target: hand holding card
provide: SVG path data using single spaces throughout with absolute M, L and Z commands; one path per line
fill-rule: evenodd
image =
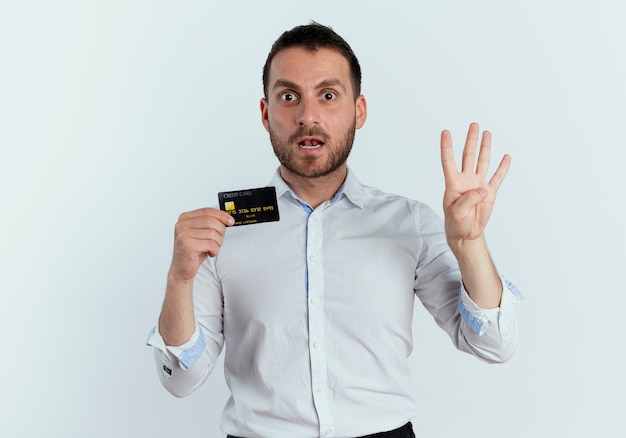
M 223 242 L 223 238 L 227 227 L 233 224 L 233 218 L 221 211 L 213 208 L 203 208 L 181 214 L 175 227 L 174 252 L 169 277 L 178 281 L 188 281 L 194 278 L 201 263 L 208 257 L 213 257 L 217 255 Z
M 235 220 L 234 226 L 254 224 L 279 220 L 279 214 L 275 187 L 264 187 L 258 188 L 225 192 L 218 193 L 218 197 L 220 209 L 230 214 Z

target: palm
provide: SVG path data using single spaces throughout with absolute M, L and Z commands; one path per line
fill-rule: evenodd
M 461 172 L 458 171 L 453 152 L 451 136 L 447 130 L 443 132 L 441 138 L 441 156 L 445 182 L 445 190 L 443 204 L 445 217 L 446 235 L 449 241 L 473 240 L 481 237 L 492 213 L 497 192 L 510 166 L 510 157 L 506 154 L 488 183 L 486 179 L 490 160 L 491 134 L 487 131 L 483 132 L 477 162 L 476 155 L 479 132 L 479 124 L 471 123 L 463 152 Z

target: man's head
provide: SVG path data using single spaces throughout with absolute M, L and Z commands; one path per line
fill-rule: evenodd
M 277 54 L 286 49 L 296 47 L 300 47 L 312 52 L 314 52 L 322 48 L 329 49 L 338 52 L 349 62 L 353 94 L 355 100 L 361 93 L 361 71 L 359 62 L 348 43 L 330 27 L 313 22 L 311 24 L 298 26 L 288 31 L 285 31 L 274 43 L 269 53 L 265 64 L 263 68 L 263 87 L 266 98 L 268 94 L 269 74 L 272 62 Z
M 287 174 L 295 178 L 345 177 L 347 159 L 353 144 L 355 130 L 362 127 L 366 119 L 366 100 L 360 93 L 360 67 L 347 43 L 329 28 L 316 24 L 298 27 L 282 35 L 273 46 L 264 70 L 265 97 L 261 99 L 260 106 L 263 125 L 269 133 L 274 151 L 281 164 L 281 173 L 285 179 Z

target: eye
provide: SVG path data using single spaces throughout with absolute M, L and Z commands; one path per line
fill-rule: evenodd
M 329 91 L 325 91 L 322 96 L 324 100 L 329 101 L 330 101 L 334 100 L 337 96 L 335 92 Z
M 283 92 L 279 96 L 281 100 L 287 102 L 291 102 L 297 100 L 297 96 L 293 93 L 291 92 Z

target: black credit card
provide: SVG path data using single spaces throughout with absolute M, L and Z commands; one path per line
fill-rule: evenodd
M 245 225 L 274 221 L 279 221 L 279 214 L 275 187 L 263 187 L 258 188 L 225 192 L 219 192 L 218 197 L 220 209 L 232 215 L 235 220 L 234 226 Z

